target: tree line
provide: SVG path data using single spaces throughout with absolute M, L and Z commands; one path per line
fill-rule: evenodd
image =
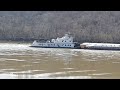
M 118 11 L 0 11 L 0 40 L 16 40 L 16 41 L 20 40 L 31 41 L 35 39 L 50 39 L 54 38 L 61 37 L 66 33 L 69 32 L 73 35 L 74 39 L 74 41 L 79 42 L 100 42 L 105 43 L 103 42 L 114 43 L 120 43 L 120 12 Z

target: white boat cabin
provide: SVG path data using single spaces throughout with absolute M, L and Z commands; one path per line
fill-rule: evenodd
M 49 40 L 45 41 L 44 42 L 35 40 L 32 45 L 34 47 L 53 47 L 54 49 L 54 47 L 58 48 L 56 47 L 61 48 L 59 47 L 64 48 L 74 48 L 75 44 L 73 41 L 73 37 L 67 34 L 64 34 L 66 35 L 61 38 L 53 39 L 50 41 Z

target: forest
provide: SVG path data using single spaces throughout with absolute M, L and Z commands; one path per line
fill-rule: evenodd
M 112 43 L 120 43 L 120 11 L 0 11 L 0 40 L 4 40 L 21 41 L 19 40 L 27 41 L 31 41 L 37 39 L 50 39 L 54 38 L 61 37 L 66 33 L 68 33 L 68 32 L 72 34 L 74 38 L 74 41 L 82 43 L 83 42 L 93 42 Z

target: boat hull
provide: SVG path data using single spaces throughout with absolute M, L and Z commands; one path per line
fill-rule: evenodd
M 74 48 L 75 46 L 75 44 L 73 43 L 41 43 L 34 41 L 32 45 L 31 46 L 31 47 L 35 47 L 46 48 Z
M 80 49 L 78 48 L 66 47 L 45 47 L 35 46 L 31 46 L 29 47 L 40 48 L 58 48 L 71 49 Z

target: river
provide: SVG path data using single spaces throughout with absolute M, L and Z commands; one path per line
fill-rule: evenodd
M 29 47 L 31 43 L 5 42 L 0 42 L 0 79 L 120 79 L 120 51 L 116 51 L 98 50 L 92 50 L 76 49 L 72 49 L 52 48 L 39 48 Z

